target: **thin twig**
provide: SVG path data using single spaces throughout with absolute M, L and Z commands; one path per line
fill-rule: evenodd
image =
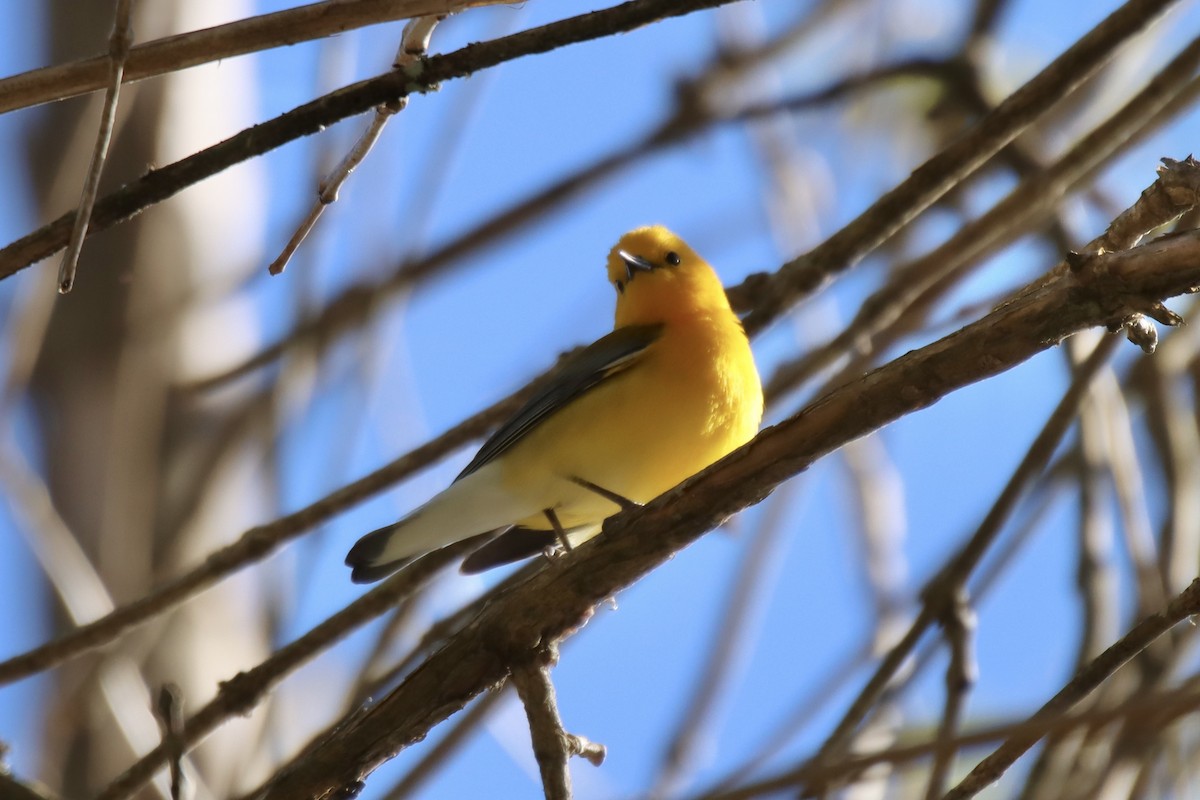
M 1138 587 L 1138 609 L 1142 614 L 1167 603 L 1168 591 L 1157 568 L 1157 548 L 1145 495 L 1145 482 L 1134 437 L 1129 409 L 1117 378 L 1109 369 L 1094 383 L 1093 394 L 1101 406 L 1100 417 L 1107 428 L 1106 440 L 1109 452 L 1106 462 L 1111 473 L 1122 522 L 1121 527 L 1127 556 L 1133 565 Z
M 1112 560 L 1114 534 L 1110 497 L 1103 484 L 1109 470 L 1107 436 L 1107 427 L 1097 402 L 1097 393 L 1093 386 L 1080 408 L 1080 458 L 1077 462 L 1080 510 L 1078 524 L 1079 539 L 1076 581 L 1082 609 L 1081 637 L 1078 644 L 1077 667 L 1092 659 L 1120 630 L 1117 597 L 1118 580 Z M 1084 359 L 1084 348 L 1082 344 L 1069 349 L 1078 360 Z M 1100 383 L 1103 376 L 1098 376 L 1096 383 Z
M 941 622 L 950 651 L 950 657 L 946 672 L 944 707 L 937 734 L 934 757 L 927 785 L 926 800 L 937 800 L 941 795 L 952 767 L 957 750 L 952 743 L 959 733 L 966 696 L 978 678 L 978 667 L 974 652 L 974 631 L 977 623 L 965 587 L 961 583 L 953 594 L 953 600 L 946 607 Z
M 1174 384 L 1184 365 L 1171 362 L 1178 360 L 1157 356 L 1143 361 L 1146 378 L 1139 383 L 1145 401 L 1147 428 L 1156 445 L 1155 450 L 1166 485 L 1166 516 L 1160 526 L 1158 571 L 1167 590 L 1174 590 L 1196 573 L 1197 538 L 1200 534 L 1200 431 L 1192 404 Z
M 0 452 L 0 478 L 20 535 L 24 538 L 70 620 L 76 624 L 95 619 L 112 611 L 114 605 L 112 597 L 96 568 L 72 531 L 55 507 L 50 491 L 44 481 L 26 461 L 20 449 L 14 446 L 4 446 Z
M 408 98 L 404 97 L 394 101 L 380 104 L 375 108 L 372 120 L 353 146 L 325 179 L 320 182 L 316 200 L 279 255 L 269 266 L 268 270 L 271 275 L 281 274 L 292 257 L 314 227 L 326 208 L 337 201 L 342 185 L 368 155 L 380 137 L 389 119 L 406 107 Z M 434 28 L 445 16 L 428 16 L 411 19 L 404 27 L 398 52 L 393 67 L 408 74 L 417 68 L 419 60 L 425 57 Z
M 64 257 L 60 265 L 58 277 L 58 290 L 62 295 L 70 292 L 73 287 L 79 257 L 97 196 L 114 126 L 123 73 L 132 42 L 131 16 L 132 12 L 132 0 L 117 0 L 113 27 L 109 40 L 108 67 L 108 80 L 95 143 Z
M 349 684 L 345 694 L 344 711 L 348 711 L 372 694 L 369 688 L 372 677 L 380 671 L 380 665 L 388 651 L 414 621 L 418 605 L 414 598 L 406 598 L 395 605 L 376 637 L 370 652 L 358 670 L 353 682 Z

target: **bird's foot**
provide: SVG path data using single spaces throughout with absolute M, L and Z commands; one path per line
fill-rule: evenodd
M 543 512 L 547 519 L 550 523 L 563 550 L 567 552 L 571 551 L 573 548 L 562 525 L 555 511 L 551 508 L 546 508 Z
M 552 566 L 561 563 L 566 555 L 566 551 L 557 545 L 551 545 L 544 548 L 541 552 L 541 556 Z

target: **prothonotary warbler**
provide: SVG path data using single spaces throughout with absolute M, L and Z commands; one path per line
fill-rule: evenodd
M 570 548 L 599 532 L 603 520 L 626 506 L 649 501 L 748 441 L 758 432 L 763 405 L 761 384 L 746 335 L 714 270 L 679 237 L 659 225 L 627 232 L 607 256 L 608 276 L 617 293 L 614 331 L 567 359 L 550 382 L 490 437 L 452 485 L 402 520 L 361 537 L 345 558 L 356 583 L 378 580 L 422 554 L 486 532 L 501 532 L 464 560 L 463 572 L 476 572 L 538 553 L 559 542 Z

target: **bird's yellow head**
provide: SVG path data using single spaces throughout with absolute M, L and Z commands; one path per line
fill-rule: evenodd
M 723 286 L 710 265 L 679 237 L 664 227 L 657 225 L 635 229 L 622 236 L 608 256 L 608 276 L 617 291 L 616 325 L 649 324 L 719 311 L 729 313 L 729 306 Z

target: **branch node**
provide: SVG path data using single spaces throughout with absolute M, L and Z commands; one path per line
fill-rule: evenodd
M 349 176 L 368 155 L 380 137 L 388 119 L 406 108 L 408 100 L 407 95 L 388 100 L 376 106 L 372 120 L 348 153 L 318 186 L 318 198 L 279 255 L 267 268 L 270 275 L 280 275 L 292 257 L 315 226 L 325 207 L 337 201 L 340 188 Z M 434 15 L 411 19 L 402 31 L 401 42 L 393 66 L 410 78 L 405 88 L 405 95 L 437 89 L 422 84 L 417 80 L 425 70 L 425 56 L 434 27 L 447 15 Z
M 365 783 L 360 780 L 356 780 L 340 788 L 333 793 L 334 800 L 355 800 L 362 792 L 365 788 Z
M 1144 353 L 1151 354 L 1155 352 L 1158 342 L 1158 336 L 1157 329 L 1145 315 L 1139 313 L 1135 313 L 1123 321 L 1118 327 L 1122 327 L 1128 340 L 1139 347 Z
M 605 746 L 599 743 L 592 742 L 587 738 L 573 734 L 567 734 L 568 747 L 571 755 L 580 756 L 596 767 L 601 766 L 606 758 L 607 751 Z

